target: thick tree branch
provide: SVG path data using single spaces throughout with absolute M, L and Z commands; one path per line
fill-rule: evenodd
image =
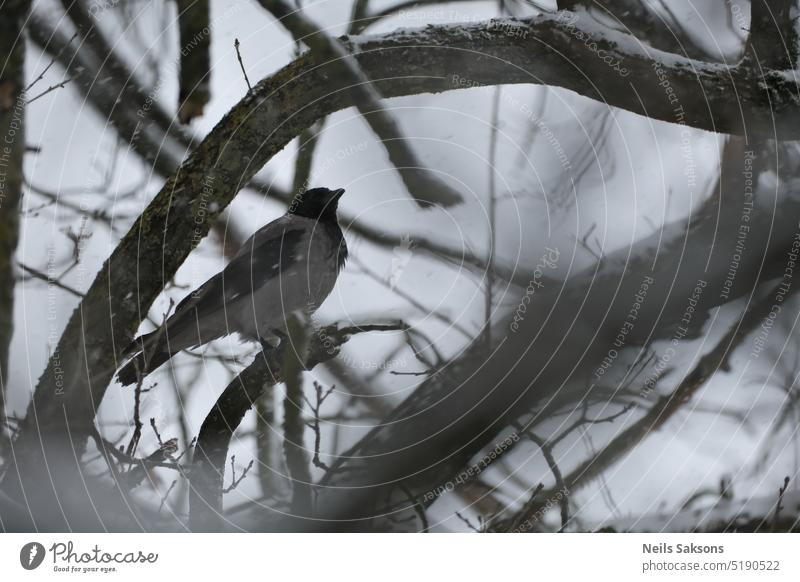
M 261 352 L 252 363 L 231 382 L 220 397 L 202 424 L 195 449 L 191 474 L 190 513 L 192 530 L 217 531 L 222 525 L 222 492 L 227 453 L 232 436 L 253 404 L 276 384 L 283 381 L 287 355 L 296 348 L 285 341 L 280 347 Z M 395 324 L 356 326 L 341 328 L 334 324 L 311 332 L 304 369 L 309 370 L 336 357 L 342 347 L 352 335 L 373 331 L 391 331 L 403 328 Z
M 747 45 L 747 55 L 753 65 L 762 69 L 794 69 L 797 58 L 797 39 L 796 18 L 797 0 L 751 0 L 751 15 L 750 32 Z
M 26 147 L 24 124 L 26 99 L 24 70 L 25 58 L 25 38 L 23 33 L 30 9 L 30 0 L 10 0 L 3 5 L 3 14 L 0 20 L 0 453 L 4 452 L 6 443 L 5 424 L 6 383 L 8 379 L 9 351 L 14 328 L 14 290 L 16 279 L 14 271 L 15 255 L 19 237 L 20 204 L 23 186 L 23 161 Z
M 399 173 L 412 197 L 423 207 L 434 205 L 450 206 L 463 201 L 463 196 L 433 174 L 418 157 L 401 131 L 397 120 L 381 103 L 382 97 L 369 78 L 339 40 L 330 37 L 306 17 L 301 10 L 294 8 L 284 0 L 259 0 L 260 4 L 269 11 L 291 32 L 295 39 L 308 45 L 318 63 L 330 63 L 333 67 L 333 73 L 350 83 L 348 90 L 352 96 L 353 102 L 385 148 L 391 161 Z
M 558 5 L 561 10 L 576 10 L 582 7 L 591 10 L 616 21 L 628 32 L 645 44 L 660 50 L 678 54 L 692 59 L 720 61 L 720 55 L 710 55 L 681 27 L 681 23 L 657 14 L 649 3 L 642 0 L 559 0 Z
M 89 99 L 100 114 L 114 125 L 120 136 L 144 159 L 150 162 L 160 175 L 168 176 L 175 172 L 181 163 L 181 158 L 174 152 L 186 152 L 193 147 L 192 138 L 172 122 L 170 114 L 162 108 L 155 92 L 151 94 L 137 84 L 136 77 L 129 71 L 119 72 L 122 63 L 112 59 L 108 60 L 110 82 L 98 83 L 96 77 L 102 73 L 97 70 L 98 64 L 87 53 L 86 47 L 70 44 L 67 36 L 50 26 L 44 18 L 34 16 L 31 20 L 30 30 L 33 41 L 63 66 L 76 81 L 76 86 Z M 416 248 L 436 258 L 463 265 L 482 275 L 487 268 L 487 260 L 462 248 L 454 248 L 423 236 L 413 236 Z M 342 213 L 340 221 L 346 225 L 349 233 L 357 235 L 374 244 L 387 248 L 399 246 L 402 238 Z M 287 191 L 255 178 L 247 185 L 250 189 L 288 205 L 295 190 Z M 494 270 L 499 277 L 525 286 L 528 282 L 509 266 L 496 264 Z M 123 87 L 115 84 L 117 78 L 126 80 Z M 307 141 L 301 138 L 301 145 Z
M 181 123 L 186 124 L 193 119 L 202 115 L 206 104 L 210 99 L 210 47 L 211 39 L 210 6 L 209 0 L 178 0 L 180 45 L 179 102 L 178 117 Z
M 787 301 L 798 289 L 798 285 L 789 282 L 788 288 L 784 279 L 760 299 L 750 303 L 742 316 L 714 346 L 709 352 L 703 354 L 674 390 L 658 399 L 645 415 L 612 439 L 601 451 L 582 463 L 563 478 L 563 488 L 572 493 L 595 478 L 623 457 L 648 436 L 665 425 L 681 407 L 688 403 L 709 379 L 718 371 L 727 372 L 732 354 L 745 338 L 770 317 L 770 312 L 775 309 L 776 302 Z M 542 502 L 534 511 L 541 511 L 555 494 L 555 490 L 539 498 Z

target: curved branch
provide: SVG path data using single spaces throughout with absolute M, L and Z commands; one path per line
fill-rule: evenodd
M 308 45 L 317 61 L 335 66 L 334 74 L 349 81 L 353 103 L 379 139 L 413 199 L 423 208 L 435 205 L 450 206 L 463 202 L 463 196 L 431 172 L 406 141 L 394 116 L 382 105 L 382 97 L 371 81 L 341 42 L 323 32 L 298 9 L 294 8 L 284 0 L 259 0 L 260 4 L 291 32 L 295 39 Z
M 119 73 L 109 75 L 109 83 L 96 83 L 97 72 L 95 63 L 86 53 L 86 47 L 71 46 L 67 36 L 52 27 L 46 19 L 34 15 L 30 20 L 28 29 L 32 39 L 41 49 L 54 57 L 77 81 L 76 86 L 92 103 L 103 117 L 111 121 L 120 136 L 140 155 L 151 163 L 160 175 L 169 176 L 179 168 L 183 154 L 193 148 L 192 137 L 172 122 L 170 114 L 139 85 L 134 75 L 129 71 L 120 72 L 121 62 L 109 59 L 109 68 Z M 476 255 L 463 248 L 455 248 L 424 237 L 414 235 L 416 248 L 436 258 L 463 265 L 482 275 L 488 267 L 486 259 Z M 340 221 L 347 226 L 348 233 L 357 235 L 374 244 L 391 249 L 401 244 L 401 238 L 353 217 L 340 214 Z M 288 205 L 296 188 L 291 191 L 280 189 L 274 184 L 253 178 L 248 185 L 248 189 Z M 497 276 L 524 286 L 529 281 L 510 266 L 495 264 L 494 271 Z M 118 86 L 113 83 L 117 78 L 126 79 L 124 86 Z M 105 45 L 93 48 L 102 49 Z
M 277 348 L 262 351 L 251 364 L 229 384 L 203 422 L 194 451 L 192 469 L 190 475 L 190 516 L 191 526 L 194 531 L 218 531 L 222 524 L 222 505 L 223 483 L 228 448 L 233 434 L 251 407 L 268 389 L 284 380 L 285 354 L 290 342 Z M 309 370 L 336 357 L 341 347 L 355 334 L 374 331 L 391 331 L 405 329 L 402 324 L 352 326 L 340 329 L 334 324 L 312 332 L 305 362 L 305 370 Z

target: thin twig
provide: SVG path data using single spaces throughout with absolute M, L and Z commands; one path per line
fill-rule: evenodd
M 178 481 L 177 479 L 172 481 L 170 486 L 163 496 L 162 496 L 158 511 L 161 513 L 169 495 L 172 491 L 176 485 Z
M 143 390 L 142 387 L 147 370 L 140 370 L 138 364 L 138 359 L 133 359 L 134 367 L 136 372 L 137 380 L 134 395 L 134 430 L 127 448 L 126 453 L 130 456 L 134 455 L 140 439 L 143 426 L 140 415 L 141 401 L 141 394 L 150 390 Z M 162 318 L 162 324 L 158 330 L 152 345 L 149 356 L 144 359 L 146 367 L 158 348 L 162 336 L 166 330 L 166 322 L 174 305 L 174 299 L 170 298 L 169 304 Z
M 61 56 L 66 49 L 71 45 L 72 41 L 77 37 L 78 33 L 76 32 L 60 49 L 52 58 L 48 64 L 36 78 L 26 87 L 24 92 L 26 93 L 41 80 L 47 72 L 53 65 Z
M 22 263 L 18 261 L 19 267 L 32 276 L 32 277 L 43 281 L 67 292 L 79 298 L 83 298 L 83 294 L 75 289 L 67 285 L 62 283 L 57 279 L 52 278 L 46 274 Z
M 160 434 L 156 426 L 155 418 L 151 418 L 150 423 L 151 427 L 155 434 L 157 438 L 159 445 L 163 447 L 164 443 Z
M 790 477 L 786 476 L 782 487 L 779 487 L 779 491 L 772 524 L 771 531 L 773 532 L 777 531 L 779 522 L 780 512 L 782 508 L 782 503 L 784 494 L 788 488 Z
M 318 382 L 314 381 L 313 384 L 315 389 L 316 399 L 315 404 L 310 401 L 307 397 L 302 396 L 308 404 L 312 411 L 314 416 L 312 427 L 315 434 L 315 445 L 312 463 L 317 467 L 327 471 L 329 468 L 320 458 L 321 435 L 320 426 L 320 408 L 329 395 L 335 390 L 335 384 L 330 387 L 327 391 L 323 392 L 323 388 Z
M 490 142 L 489 146 L 488 189 L 488 218 L 489 222 L 487 267 L 485 287 L 484 323 L 485 327 L 483 337 L 487 353 L 491 352 L 492 340 L 492 314 L 494 306 L 494 265 L 496 245 L 496 215 L 497 205 L 496 182 L 496 161 L 499 118 L 500 107 L 501 87 L 497 86 L 494 91 L 492 105 Z
M 254 464 L 254 460 L 251 460 L 238 479 L 237 479 L 236 475 L 235 466 L 235 455 L 232 455 L 230 463 L 231 465 L 232 478 L 232 482 L 230 486 L 222 490 L 224 494 L 228 493 L 233 490 L 236 489 L 246 476 Z
M 518 530 L 524 525 L 533 520 L 536 515 L 538 503 L 537 500 L 539 493 L 543 490 L 544 486 L 541 482 L 534 489 L 523 507 L 516 515 L 512 517 L 506 531 L 513 531 Z
M 252 87 L 246 72 L 240 52 L 240 43 L 238 39 L 239 38 L 235 38 L 234 45 L 236 52 L 238 61 L 248 88 L 248 92 L 252 90 Z
M 468 528 L 477 533 L 481 533 L 481 531 L 473 525 L 470 521 L 470 520 L 465 517 L 458 511 L 456 511 L 455 514 Z
M 63 87 L 74 79 L 71 77 L 55 85 L 50 86 L 46 90 L 34 97 L 27 101 L 26 105 L 28 106 L 39 99 L 56 90 Z
M 427 533 L 429 530 L 429 524 L 427 519 L 425 506 L 412 492 L 408 487 L 401 483 L 399 487 L 407 497 L 412 504 L 412 506 L 420 520 L 422 527 L 421 533 Z
M 137 381 L 134 393 L 134 430 L 125 452 L 129 457 L 133 457 L 136 451 L 141 435 L 143 425 L 141 421 L 140 411 L 141 407 L 141 397 L 143 390 L 144 375 L 142 370 L 139 370 L 138 363 L 135 363 Z
M 558 532 L 564 532 L 569 520 L 569 500 L 568 491 L 563 480 L 563 476 L 553 453 L 552 446 L 536 435 L 529 431 L 525 431 L 525 436 L 538 445 L 554 477 L 557 490 L 563 493 L 559 498 L 559 502 L 561 511 L 561 526 Z

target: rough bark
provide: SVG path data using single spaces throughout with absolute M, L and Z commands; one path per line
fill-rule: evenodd
M 5 400 L 9 361 L 9 351 L 14 328 L 14 289 L 16 280 L 14 267 L 15 255 L 19 237 L 20 203 L 23 185 L 23 160 L 26 147 L 24 125 L 25 103 L 26 99 L 24 70 L 25 56 L 25 43 L 24 30 L 30 8 L 30 0 L 11 0 L 3 5 L 3 15 L 0 19 L 0 453 L 4 452 L 6 443 L 5 426 Z
M 277 348 L 262 351 L 251 364 L 230 383 L 203 422 L 195 448 L 191 473 L 190 514 L 191 526 L 194 531 L 217 531 L 223 527 L 223 480 L 230 441 L 245 415 L 259 398 L 263 398 L 274 385 L 283 381 L 288 356 L 295 348 L 291 343 L 285 343 Z M 396 325 L 366 325 L 340 329 L 335 325 L 310 332 L 309 345 L 304 365 L 305 370 L 309 370 L 334 358 L 342 347 L 353 334 L 370 331 L 397 330 Z
M 751 0 L 751 14 L 750 31 L 747 50 L 748 56 L 759 69 L 792 69 L 794 64 L 797 60 L 797 33 L 795 20 L 797 16 L 792 14 L 792 9 L 797 7 L 797 0 Z
M 178 0 L 180 49 L 179 101 L 178 116 L 181 123 L 186 124 L 193 119 L 202 115 L 206 104 L 210 99 L 210 45 L 211 41 L 210 4 L 209 0 Z
M 60 30 L 56 30 L 43 18 L 34 16 L 31 20 L 30 32 L 33 41 L 62 65 L 74 80 L 73 85 L 85 95 L 102 116 L 113 124 L 121 138 L 162 176 L 169 176 L 177 170 L 185 153 L 193 147 L 192 138 L 171 120 L 171 115 L 159 104 L 157 87 L 149 91 L 139 85 L 135 76 L 129 70 L 121 71 L 123 63 L 109 59 L 102 69 L 98 69 L 100 62 L 92 52 L 76 43 L 68 47 L 68 38 Z M 452 248 L 425 237 L 414 235 L 414 240 L 420 252 L 467 266 L 481 275 L 487 268 L 486 260 L 464 249 Z M 341 213 L 341 222 L 348 225 L 348 232 L 385 248 L 393 248 L 401 244 L 400 237 Z M 248 185 L 249 189 L 288 205 L 295 190 L 287 191 L 255 178 Z M 526 282 L 518 278 L 511 267 L 496 264 L 494 268 L 499 277 L 524 285 Z M 110 81 L 103 83 L 95 82 L 101 74 Z
M 663 17 L 654 12 L 649 5 L 641 0 L 562 0 L 558 2 L 559 9 L 566 10 L 575 10 L 582 8 L 595 10 L 599 13 L 616 21 L 628 32 L 645 44 L 654 48 L 682 55 L 693 59 L 720 61 L 720 55 L 710 55 L 689 36 L 681 26 L 681 22 L 675 22 L 669 17 Z

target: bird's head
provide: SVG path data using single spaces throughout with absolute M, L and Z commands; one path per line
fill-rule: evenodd
M 298 193 L 290 205 L 288 213 L 312 219 L 336 219 L 336 214 L 339 200 L 346 190 L 342 189 L 331 190 L 326 188 L 313 188 Z

